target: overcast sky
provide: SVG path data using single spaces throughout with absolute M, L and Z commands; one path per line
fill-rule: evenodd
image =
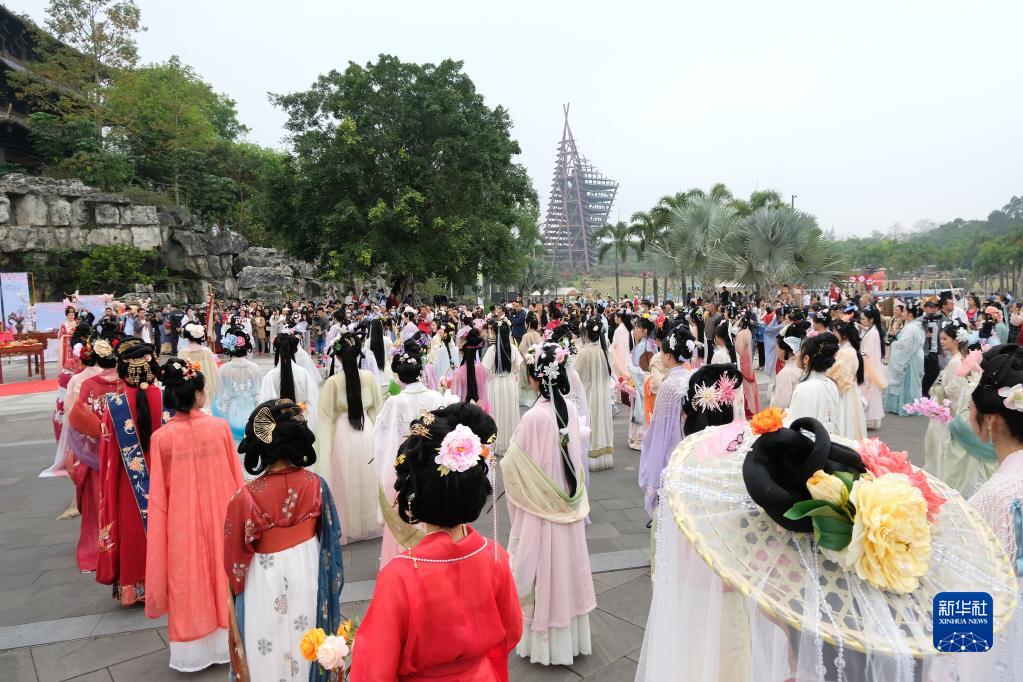
M 512 113 L 514 135 L 545 210 L 557 143 L 562 131 L 562 103 L 571 102 L 570 122 L 581 152 L 621 186 L 611 217 L 625 219 L 634 211 L 648 209 L 664 194 L 723 181 L 737 194 L 773 187 L 839 234 L 866 234 L 898 222 L 907 227 L 922 219 L 983 217 L 1023 189 L 1023 2 L 868 1 L 844 4 L 806 0 L 685 2 L 480 0 L 384 1 L 138 0 L 147 32 L 138 37 L 143 61 L 163 61 L 174 53 L 234 100 L 254 142 L 283 147 L 283 114 L 268 103 L 266 93 L 306 89 L 320 73 L 389 52 L 408 62 L 459 59 L 490 105 L 502 104 Z M 46 0 L 5 0 L 8 7 L 43 22 Z

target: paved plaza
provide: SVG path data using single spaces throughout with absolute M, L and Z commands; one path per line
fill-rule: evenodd
M 176 680 L 226 680 L 226 665 L 191 674 L 176 673 L 167 667 L 166 620 L 147 620 L 141 607 L 122 609 L 111 597 L 110 588 L 96 583 L 91 575 L 82 575 L 74 564 L 79 520 L 56 520 L 72 499 L 73 487 L 67 478 L 40 479 L 36 475 L 53 461 L 54 447 L 51 418 L 55 394 L 43 393 L 0 398 L 0 570 L 0 679 L 30 682 L 120 682 Z M 624 448 L 627 421 L 624 414 L 616 418 L 615 469 L 594 474 L 590 483 L 591 521 L 587 534 L 598 608 L 591 616 L 594 652 L 569 666 L 542 667 L 511 657 L 512 681 L 625 681 L 634 679 L 650 598 L 649 553 L 650 537 L 640 491 L 636 482 L 639 453 Z M 363 615 L 372 592 L 379 550 L 379 540 L 346 545 L 344 553 L 345 585 L 342 593 L 345 615 Z M 896 449 L 907 449 L 919 465 L 926 422 L 923 418 L 899 418 L 888 415 L 878 435 Z M 504 499 L 499 502 L 501 542 L 507 539 Z M 490 517 L 486 514 L 477 525 L 479 531 L 490 534 Z

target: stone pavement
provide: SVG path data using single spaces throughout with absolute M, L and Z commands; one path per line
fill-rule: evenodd
M 50 417 L 53 393 L 0 398 L 0 584 L 0 680 L 100 682 L 142 680 L 224 680 L 226 665 L 193 674 L 178 674 L 167 667 L 166 620 L 147 620 L 141 608 L 121 609 L 110 596 L 110 589 L 81 574 L 75 566 L 74 550 L 78 535 L 79 520 L 55 520 L 72 499 L 73 487 L 67 479 L 38 479 L 37 474 L 51 463 L 54 449 Z M 626 416 L 616 418 L 615 469 L 594 474 L 590 483 L 591 521 L 587 534 L 598 608 L 591 616 L 593 655 L 578 658 L 573 666 L 542 667 L 511 658 L 512 681 L 633 680 L 651 594 L 648 561 L 650 539 L 637 480 L 638 453 L 625 449 Z M 372 592 L 380 541 L 346 545 L 344 552 L 346 582 L 342 595 L 346 615 L 363 615 Z M 879 435 L 896 449 L 908 449 L 919 463 L 926 419 L 887 417 Z M 504 500 L 498 503 L 501 542 L 508 536 Z M 490 534 L 491 517 L 485 513 L 476 529 Z

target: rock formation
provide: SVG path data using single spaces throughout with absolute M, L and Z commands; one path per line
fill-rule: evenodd
M 117 244 L 131 246 L 154 255 L 158 264 L 180 280 L 169 293 L 176 301 L 203 301 L 210 285 L 219 296 L 231 299 L 258 299 L 271 302 L 294 296 L 314 297 L 320 294 L 320 284 L 313 276 L 313 266 L 271 248 L 251 247 L 243 236 L 229 229 L 200 225 L 183 209 L 140 204 L 123 195 L 108 193 L 87 186 L 77 179 L 63 180 L 17 174 L 0 176 L 0 255 L 25 254 L 42 259 L 59 250 L 85 255 L 92 247 Z M 131 291 L 136 283 L 125 283 L 125 288 Z

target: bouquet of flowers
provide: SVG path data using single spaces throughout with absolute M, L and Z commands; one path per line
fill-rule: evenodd
M 340 681 L 348 678 L 348 667 L 354 644 L 355 635 L 358 628 L 358 622 L 350 619 L 341 624 L 336 635 L 327 635 L 322 628 L 311 628 L 304 633 L 300 643 L 300 652 L 305 660 L 316 663 L 324 670 L 330 673 L 330 679 Z
M 951 401 L 946 399 L 939 402 L 932 398 L 924 397 L 916 399 L 913 403 L 904 404 L 903 408 L 906 413 L 924 416 L 939 423 L 947 423 L 952 421 L 953 417 L 951 413 Z
M 631 397 L 635 397 L 637 393 L 636 385 L 633 379 L 629 377 L 622 376 L 618 378 L 618 391 L 625 393 Z

